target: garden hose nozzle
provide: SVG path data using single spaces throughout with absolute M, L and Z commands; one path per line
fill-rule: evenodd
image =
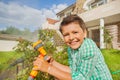
M 33 48 L 38 51 L 39 51 L 40 55 L 39 54 L 40 59 L 44 59 L 45 55 L 46 57 L 46 52 L 43 47 L 42 42 L 41 40 L 36 41 L 38 42 L 33 43 Z M 28 80 L 35 80 L 33 79 L 37 76 L 38 72 L 39 71 L 33 70 L 32 70 L 29 77 L 28 76 Z M 36 67 L 38 66 L 34 66 L 34 68 Z

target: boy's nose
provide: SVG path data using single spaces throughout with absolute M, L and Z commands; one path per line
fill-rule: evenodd
M 69 39 L 72 40 L 75 38 L 73 34 L 70 34 L 70 35 Z

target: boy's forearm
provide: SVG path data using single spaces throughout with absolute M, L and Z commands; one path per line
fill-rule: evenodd
M 53 66 L 65 72 L 71 73 L 71 71 L 69 67 L 61 64 L 57 62 L 54 60 L 52 63 Z
M 56 67 L 52 65 L 50 65 L 47 72 L 51 75 L 52 75 L 59 79 L 60 80 L 72 80 L 71 75 L 71 74 L 60 69 L 59 69 Z

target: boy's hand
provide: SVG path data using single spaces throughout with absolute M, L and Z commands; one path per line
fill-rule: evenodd
M 45 56 L 44 59 L 45 60 L 49 63 L 50 63 L 51 65 L 54 60 L 52 56 Z
M 34 67 L 33 70 L 39 70 L 43 72 L 47 72 L 48 68 L 50 65 L 48 62 L 42 59 L 41 59 L 38 57 L 33 63 L 34 66 L 38 66 L 36 67 Z

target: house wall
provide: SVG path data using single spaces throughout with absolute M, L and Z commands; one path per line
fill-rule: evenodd
M 14 41 L 4 40 L 0 40 L 0 51 L 13 51 L 13 49 L 18 43 L 18 41 Z

